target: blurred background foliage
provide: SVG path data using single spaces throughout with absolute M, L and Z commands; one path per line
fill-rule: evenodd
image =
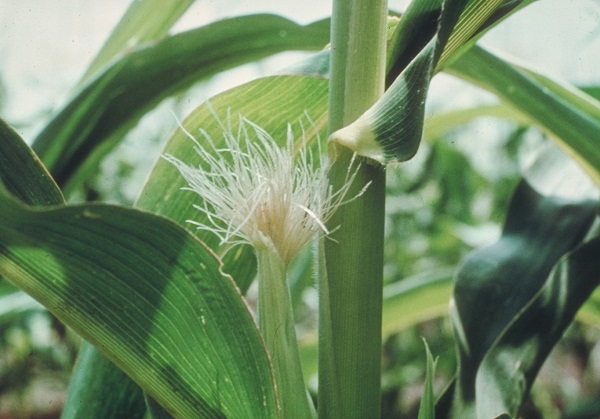
M 517 125 L 492 116 L 469 116 L 469 110 L 496 106 L 494 97 L 442 74 L 432 84 L 424 141 L 415 159 L 387 169 L 388 187 L 385 259 L 385 282 L 390 285 L 425 272 L 442 272 L 457 266 L 469 251 L 497 240 L 511 194 L 533 151 L 548 140 L 535 128 Z M 70 0 L 22 1 L 0 0 L 0 26 L 6 35 L 0 38 L 0 116 L 15 127 L 26 140 L 31 140 L 57 109 L 62 105 L 109 32 L 125 11 L 127 3 L 115 0 L 104 2 Z M 20 299 L 12 286 L 0 280 L 0 418 L 50 418 L 59 416 L 80 340 L 29 298 Z M 495 46 L 578 86 L 599 98 L 600 88 L 599 58 L 600 42 L 600 0 L 569 2 L 550 0 L 537 3 L 508 20 L 484 38 L 484 44 Z M 260 75 L 270 74 L 301 59 L 301 53 L 280 55 L 221 74 L 163 102 L 140 120 L 118 147 L 102 162 L 99 173 L 72 195 L 71 201 L 105 201 L 131 205 L 164 143 L 180 119 L 207 97 Z M 600 329 L 575 322 L 552 353 L 541 372 L 523 416 L 534 418 L 576 417 L 578 409 L 600 403 Z M 425 374 L 425 359 L 421 337 L 425 338 L 434 356 L 439 357 L 435 387 L 438 394 L 449 381 L 457 365 L 448 317 L 435 317 L 419 325 L 390 335 L 384 343 L 383 412 L 385 417 L 416 417 Z M 266 11 L 277 13 L 304 23 L 326 16 L 331 6 L 326 2 L 219 2 L 196 2 L 172 31 L 179 31 L 224 17 Z M 312 336 L 316 326 L 316 290 L 307 255 L 295 262 L 295 301 L 301 335 Z M 389 5 L 396 10 L 403 10 L 407 3 L 395 1 Z

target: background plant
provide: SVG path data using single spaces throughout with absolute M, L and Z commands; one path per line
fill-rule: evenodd
M 39 300 L 106 353 L 153 397 L 179 415 L 232 415 L 275 406 L 259 338 L 230 283 L 216 273 L 213 257 L 173 224 L 133 210 L 91 205 L 43 210 L 27 209 L 3 194 L 2 273 Z M 396 31 L 391 30 L 387 85 L 398 77 L 414 90 L 389 88 L 389 93 L 363 121 L 362 128 L 374 127 L 376 143 L 383 127 L 382 142 L 389 141 L 391 131 L 414 140 L 406 146 L 397 142 L 383 156 L 410 158 L 419 139 L 423 117 L 420 105 L 432 74 L 443 68 L 497 93 L 507 104 L 433 115 L 424 128 L 428 142 L 413 173 L 388 170 L 390 201 L 409 215 L 390 225 L 387 234 L 388 282 L 417 272 L 420 276 L 389 285 L 383 301 L 383 335 L 388 336 L 402 328 L 446 312 L 452 274 L 434 268 L 456 265 L 470 247 L 467 227 L 486 217 L 475 203 L 488 200 L 488 217 L 502 217 L 509 193 L 489 194 L 499 184 L 505 192 L 515 187 L 514 169 L 489 181 L 471 162 L 472 158 L 441 137 L 447 129 L 481 114 L 512 118 L 524 127 L 533 122 L 568 146 L 594 178 L 597 171 L 597 102 L 564 85 L 495 57 L 482 50 L 458 48 L 492 21 L 487 18 L 509 12 L 515 3 L 448 2 L 441 28 L 436 26 L 440 2 L 414 2 Z M 89 81 L 39 135 L 33 146 L 68 197 L 97 196 L 91 179 L 104 155 L 121 140 L 126 128 L 157 100 L 206 74 L 276 51 L 294 48 L 322 49 L 329 36 L 326 22 L 302 28 L 279 18 L 260 16 L 223 22 L 128 53 Z M 503 400 L 492 391 L 508 391 L 517 377 L 506 377 L 494 361 L 499 355 L 522 356 L 506 350 L 515 342 L 544 342 L 536 348 L 528 344 L 522 348 L 533 362 L 525 367 L 525 390 L 546 354 L 590 291 L 566 294 L 557 286 L 583 279 L 592 285 L 597 269 L 592 266 L 594 239 L 556 266 L 570 277 L 547 275 L 565 249 L 549 246 L 550 254 L 536 248 L 540 265 L 527 298 L 522 303 L 533 309 L 516 317 L 509 309 L 506 316 L 517 329 L 498 324 L 495 345 L 476 349 L 483 355 L 468 360 L 461 350 L 459 389 L 442 400 L 453 400 L 456 416 L 473 409 L 474 400 L 463 389 L 481 382 L 494 400 Z M 211 99 L 218 116 L 231 109 L 260 124 L 276 138 L 284 138 L 285 125 L 306 111 L 326 139 L 327 79 L 293 73 L 323 74 L 322 54 L 288 75 L 258 80 Z M 472 286 L 487 281 L 468 270 L 507 238 L 516 237 L 509 225 L 531 225 L 529 218 L 549 220 L 538 229 L 549 236 L 531 236 L 526 227 L 517 228 L 517 236 L 529 244 L 554 236 L 559 243 L 577 246 L 593 219 L 595 202 L 579 198 L 565 204 L 518 187 L 510 208 L 541 208 L 539 214 L 512 218 L 498 244 L 471 256 L 458 277 L 454 326 L 481 333 L 461 308 L 460 298 L 485 299 L 486 289 Z M 145 402 L 136 385 L 119 378 L 124 387 L 103 385 L 121 373 L 84 344 L 64 415 L 108 416 L 141 414 Z M 61 204 L 62 196 L 12 130 L 4 127 L 2 178 L 7 190 L 29 205 Z M 192 216 L 190 201 L 177 189 L 183 185 L 172 167 L 157 163 L 135 206 L 162 215 L 182 224 Z M 253 278 L 253 255 L 247 248 L 225 256 L 224 267 L 244 293 Z M 394 360 L 403 339 L 391 336 L 384 347 L 390 359 L 384 377 L 384 393 L 392 395 L 407 373 L 393 374 Z M 300 312 L 310 313 L 302 304 L 302 291 L 310 281 L 308 258 L 298 258 L 291 290 Z M 187 129 L 217 130 L 212 113 L 200 106 L 183 123 Z M 207 350 L 202 359 L 193 358 L 194 374 L 183 365 L 185 350 L 197 352 L 204 332 L 221 346 Z M 502 151 L 513 162 L 531 128 L 513 129 Z M 555 312 L 555 328 L 538 338 L 528 326 L 539 313 Z M 559 165 L 533 169 L 528 178 L 549 179 L 565 159 L 548 154 L 541 160 Z M 188 154 L 185 135 L 176 131 L 164 152 L 183 156 Z M 245 323 L 250 351 L 242 353 L 230 345 L 242 337 L 226 325 Z M 166 12 L 164 22 L 143 21 L 160 29 L 145 31 L 140 40 L 160 36 L 176 18 Z M 578 227 L 566 226 L 577 233 L 569 243 L 560 227 L 552 231 L 552 219 L 574 219 Z M 189 317 L 208 321 L 208 328 L 186 336 L 166 331 L 186 330 Z M 263 378 L 265 407 L 252 404 L 257 398 L 243 382 L 256 382 Z M 375 388 L 356 407 L 372 413 L 379 398 Z M 412 117 L 407 121 L 394 117 L 386 123 L 386 110 L 411 109 Z M 525 393 L 512 398 L 518 403 L 490 407 L 514 414 Z M 375 341 L 371 352 L 348 348 L 356 357 L 380 355 Z M 305 372 L 315 360 L 310 343 L 305 344 Z M 240 52 L 235 46 L 249 38 L 263 40 Z M 430 200 L 425 212 L 415 208 L 411 197 Z M 467 335 L 458 337 L 459 349 L 473 341 L 487 341 Z M 147 243 L 177 244 L 171 250 L 148 248 Z M 203 261 L 202 275 L 189 265 L 191 259 Z M 195 46 L 218 52 L 210 56 L 189 50 Z M 207 245 L 219 252 L 216 239 L 202 235 Z M 596 315 L 590 303 L 581 312 L 590 320 Z M 107 264 L 89 256 L 100 250 Z M 514 269 L 514 259 L 505 258 L 506 271 Z M 22 295 L 7 287 L 11 302 Z M 245 373 L 235 377 L 224 371 L 234 369 Z M 229 48 L 215 50 L 210 39 Z M 172 346 L 166 353 L 158 350 L 165 342 Z M 570 272 L 571 266 L 585 266 L 587 270 Z M 222 397 L 228 385 L 232 385 L 231 397 Z M 98 406 L 90 400 L 116 400 Z M 120 302 L 119 295 L 141 297 Z M 186 303 L 172 311 L 183 294 Z M 466 200 L 452 190 L 468 191 Z M 352 386 L 352 376 L 338 384 Z M 129 235 L 116 246 L 113 238 Z M 75 278 L 90 278 L 87 282 L 74 284 Z M 427 49 L 437 37 L 439 48 Z M 151 319 L 139 317 L 139 313 L 153 313 Z M 134 259 L 137 273 L 127 268 Z M 473 309 L 475 318 L 486 310 Z M 388 209 L 390 220 L 399 213 Z M 133 13 L 140 16 L 147 3 Z M 512 253 L 519 254 L 519 248 L 508 246 Z M 341 401 L 337 409 L 352 406 Z M 110 242 L 104 235 L 113 230 Z M 424 235 L 426 248 L 418 242 Z M 132 327 L 123 332 L 122 323 Z M 553 296 L 566 296 L 553 302 Z

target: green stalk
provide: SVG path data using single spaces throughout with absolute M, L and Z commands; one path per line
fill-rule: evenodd
M 258 283 L 259 297 L 258 302 L 259 324 L 273 367 L 273 372 L 279 400 L 282 418 L 311 418 L 315 416 L 314 409 L 307 393 L 302 371 L 291 302 L 287 281 L 285 264 L 277 252 L 269 249 L 263 250 L 257 250 L 257 258 L 259 279 Z
M 381 336 L 385 173 L 378 163 L 362 162 L 348 196 L 352 196 L 370 183 L 366 193 L 353 201 L 340 207 L 328 223 L 328 228 L 333 232 L 331 240 L 325 238 L 320 255 L 321 263 L 327 265 L 320 273 L 319 418 L 371 418 L 380 416 Z M 385 53 L 387 2 L 383 0 L 335 0 L 332 19 L 332 46 L 329 117 L 330 121 L 330 133 L 352 122 L 374 103 L 383 94 L 385 74 Z M 329 149 L 334 161 L 329 173 L 329 181 L 335 190 L 345 183 L 353 153 L 332 143 Z

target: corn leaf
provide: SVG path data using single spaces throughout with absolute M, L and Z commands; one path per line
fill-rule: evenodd
M 448 68 L 449 72 L 480 86 L 498 95 L 505 103 L 509 104 L 526 118 L 533 122 L 550 134 L 581 164 L 596 183 L 600 185 L 600 148 L 597 143 L 600 133 L 600 102 L 571 86 L 525 68 L 516 66 L 478 47 L 473 47 Z
M 579 188 L 585 181 L 576 170 L 576 165 L 568 166 L 566 158 L 554 150 L 542 154 L 530 171 L 530 175 L 518 185 L 508 210 L 502 236 L 496 243 L 473 252 L 463 264 L 456 276 L 451 315 L 456 337 L 458 357 L 458 374 L 454 392 L 453 417 L 494 417 L 504 413 L 514 414 L 519 408 L 552 344 L 559 338 L 577 310 L 594 289 L 588 282 L 597 280 L 594 262 L 586 258 L 590 272 L 581 279 L 575 271 L 572 279 L 559 265 L 555 269 L 559 276 L 548 276 L 559 259 L 579 245 L 589 230 L 598 210 L 597 192 L 593 189 Z M 480 415 L 490 402 L 476 383 L 481 373 L 486 391 L 495 385 L 490 369 L 500 369 L 495 363 L 513 360 L 525 353 L 530 358 L 503 366 L 517 370 L 514 376 L 498 375 L 503 391 L 492 393 L 503 403 L 510 399 L 509 410 L 499 409 L 496 402 L 492 413 Z M 547 184 L 555 184 L 559 193 L 551 192 L 551 187 L 543 194 L 537 190 Z M 528 322 L 529 316 L 544 316 L 544 328 L 540 324 L 541 320 Z M 571 282 L 581 288 L 580 294 L 571 294 Z M 564 178 L 576 183 L 567 184 L 565 192 Z M 483 366 L 489 358 L 490 366 Z M 588 281 L 585 286 L 580 281 Z M 548 343 L 538 345 L 543 340 Z
M 119 417 L 135 417 L 139 414 L 143 414 L 144 410 L 140 410 L 140 403 L 143 399 L 140 389 L 120 370 L 102 356 L 88 342 L 82 342 L 78 362 L 71 382 L 69 395 L 62 414 L 63 419 L 83 417 L 92 418 Z M 27 204 L 39 206 L 58 205 L 63 203 L 62 194 L 49 174 L 32 151 L 13 129 L 0 120 L 0 180 L 12 194 Z M 4 321 L 13 318 L 23 311 L 41 308 L 40 304 L 22 291 L 17 291 L 9 282 L 1 281 L 2 289 L 7 290 L 0 299 L 0 320 Z M 107 387 L 107 382 L 112 384 Z
M 361 155 L 383 163 L 395 160 L 407 160 L 415 154 L 419 144 L 423 125 L 424 101 L 433 72 L 443 48 L 467 1 L 455 1 L 445 2 L 445 8 L 439 0 L 412 2 L 396 31 L 403 34 L 391 42 L 401 55 L 396 61 L 393 67 L 410 60 L 400 74 L 381 98 L 368 110 L 352 124 L 333 133 L 329 140 L 345 146 Z M 420 31 L 423 22 L 429 22 L 429 26 L 434 25 L 436 29 L 425 39 L 421 36 L 411 34 L 409 30 Z M 414 51 L 410 47 L 415 41 L 424 45 Z M 437 9 L 439 16 L 432 17 Z M 414 57 L 405 55 L 416 53 Z
M 595 238 L 572 251 L 560 260 L 543 286 L 532 299 L 486 355 L 482 362 L 476 378 L 476 391 L 478 395 L 476 405 L 477 417 L 493 417 L 506 413 L 511 417 L 515 417 L 538 372 L 549 353 L 573 320 L 576 312 L 600 282 L 600 238 Z
M 158 40 L 165 36 L 172 26 L 187 10 L 193 4 L 194 0 L 186 0 L 174 2 L 166 2 L 159 0 L 145 0 L 141 1 L 133 1 L 117 25 L 112 31 L 109 37 L 84 74 L 82 81 L 86 81 L 117 57 L 125 53 L 129 50 L 145 43 Z M 160 9 L 160 13 L 155 12 Z
M 314 127 L 305 119 L 304 124 L 310 141 L 313 130 L 322 131 L 326 125 L 327 89 L 327 80 L 317 77 L 282 76 L 262 79 L 235 88 L 211 99 L 210 103 L 215 113 L 225 120 L 228 110 L 233 114 L 238 112 L 261 125 L 284 144 L 286 137 L 286 124 L 292 122 L 298 141 L 302 138 L 300 126 L 295 123 L 304 112 L 313 120 Z M 151 173 L 136 206 L 161 214 L 177 221 L 191 230 L 196 231 L 186 220 L 197 219 L 199 213 L 192 206 L 200 201 L 192 194 L 179 189 L 185 185 L 177 170 L 163 160 L 159 160 Z M 72 406 L 65 418 L 84 415 L 91 417 L 91 409 L 96 406 L 99 410 L 95 417 L 102 417 L 109 414 L 103 408 L 113 412 L 113 405 L 93 403 L 95 391 L 101 389 L 103 382 L 116 382 L 126 384 L 126 380 L 116 380 L 110 377 L 118 372 L 111 369 L 98 353 L 90 349 L 82 354 L 81 366 L 75 373 L 84 375 L 89 382 L 84 386 L 71 385 L 67 407 Z M 241 247 L 225 254 L 226 270 L 231 273 L 243 293 L 254 278 L 256 270 L 253 252 L 249 248 Z M 193 112 L 183 123 L 185 129 L 201 138 L 199 128 L 206 130 L 218 144 L 222 139 L 221 126 L 208 106 L 204 105 Z M 164 152 L 189 160 L 194 158 L 193 142 L 182 130 L 178 130 L 168 142 Z M 200 237 L 214 248 L 218 250 L 218 241 L 208 233 Z M 82 366 L 88 366 L 92 372 L 87 372 Z M 117 389 L 117 385 L 109 387 L 112 391 Z M 122 394 L 126 396 L 130 391 L 126 389 Z M 263 101 L 264 97 L 269 97 L 270 101 Z M 130 398 L 122 401 L 127 405 Z M 95 361 L 99 365 L 92 368 Z
M 322 48 L 327 42 L 329 37 L 328 21 L 322 21 L 306 26 L 301 26 L 281 17 L 270 15 L 253 15 L 220 21 L 200 28 L 168 37 L 154 44 L 132 52 L 114 63 L 92 80 L 59 112 L 34 141 L 33 147 L 60 186 L 66 184 L 77 173 L 88 173 L 94 170 L 101 159 L 120 140 L 121 136 L 134 122 L 162 99 L 202 79 L 229 68 L 287 50 L 313 50 Z
M 8 191 L 27 204 L 40 206 L 62 204 L 64 200 L 61 192 L 51 176 L 41 163 L 35 154 L 12 128 L 0 118 L 0 181 Z
M 255 415 L 259 417 L 276 417 L 276 404 L 266 352 L 253 320 L 231 279 L 220 272 L 220 262 L 201 244 L 171 221 L 136 210 L 100 205 L 64 207 L 60 192 L 32 152 L 16 133 L 4 124 L 0 152 L 0 180 L 0 274 L 40 302 L 61 320 L 95 345 L 172 413 L 179 415 L 213 417 Z M 89 397 L 96 390 L 105 397 L 82 409 L 68 403 L 64 417 L 98 417 L 100 410 L 106 414 L 134 416 L 140 414 L 138 390 L 122 378 L 122 374 L 96 354 L 89 346 L 84 346 L 75 383 L 85 383 L 86 390 L 77 394 Z M 25 197 L 29 202 L 56 205 L 36 208 L 24 205 L 8 194 L 5 182 L 16 196 Z M 112 379 L 112 385 L 107 388 L 105 379 Z M 99 401 L 107 408 L 95 408 Z M 86 374 L 94 374 L 94 379 L 87 379 Z
M 267 355 L 254 321 L 232 280 L 221 273 L 219 263 L 210 252 L 189 234 L 169 220 L 136 210 L 104 205 L 87 205 L 46 209 L 36 209 L 22 205 L 3 191 L 0 196 L 0 273 L 43 304 L 57 317 L 98 348 L 173 415 L 183 417 L 277 417 L 277 407 Z
M 405 329 L 431 319 L 447 315 L 452 288 L 453 270 L 443 270 L 420 274 L 389 285 L 384 288 L 382 332 L 386 337 Z
M 144 402 L 144 394 L 140 387 L 135 383 L 120 369 L 89 343 L 84 341 L 80 348 L 69 386 L 67 397 L 61 415 L 61 419 L 75 419 L 83 417 L 90 419 L 115 418 L 125 417 L 129 419 L 143 419 L 146 410 Z

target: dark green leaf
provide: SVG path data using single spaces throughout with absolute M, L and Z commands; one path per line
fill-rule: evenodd
M 195 0 L 183 0 L 172 2 L 165 2 L 161 0 L 132 1 L 127 10 L 111 33 L 109 37 L 86 71 L 81 81 L 86 81 L 118 56 L 130 49 L 151 41 L 155 41 L 165 36 L 172 26 L 185 12 Z M 160 8 L 160 13 L 155 12 Z
M 146 398 L 147 414 L 146 419 L 171 419 L 173 418 L 166 410 L 150 397 L 146 395 L 145 400 Z
M 524 180 L 518 185 L 509 207 L 502 236 L 495 244 L 478 250 L 471 254 L 457 273 L 451 315 L 455 331 L 458 350 L 459 371 L 454 397 L 454 414 L 458 417 L 470 417 L 475 414 L 475 403 L 479 412 L 481 393 L 476 392 L 476 377 L 484 359 L 496 346 L 503 335 L 512 333 L 510 328 L 518 324 L 520 316 L 541 291 L 553 267 L 560 258 L 579 244 L 589 229 L 598 209 L 598 201 L 585 192 L 573 197 L 553 195 L 542 196 L 530 183 L 542 187 L 554 181 L 559 182 L 565 178 L 577 183 L 577 177 L 570 178 L 566 166 L 557 165 L 556 154 L 544 153 L 530 171 L 529 182 Z M 556 312 L 550 314 L 546 321 L 553 333 L 561 321 L 562 307 L 555 306 Z M 515 399 L 512 403 L 519 406 L 523 399 Z M 570 191 L 580 192 L 571 184 Z M 529 327 L 538 328 L 540 324 L 529 324 Z M 527 372 L 535 376 L 536 370 L 532 369 Z M 513 383 L 508 387 L 512 388 L 519 383 Z M 525 395 L 528 387 L 520 394 Z
M 443 0 L 434 0 L 430 1 L 413 1 L 403 14 L 394 31 L 388 46 L 387 73 L 386 85 L 390 86 L 402 72 L 435 35 L 437 30 L 439 17 L 440 18 Z
M 174 415 L 182 417 L 277 417 L 277 407 L 267 355 L 254 321 L 232 280 L 222 274 L 218 260 L 191 235 L 169 220 L 136 210 L 104 205 L 87 205 L 49 209 L 33 209 L 21 205 L 2 190 L 0 203 L 0 273 L 43 304 L 56 316 L 93 344 Z
M 573 320 L 576 312 L 600 282 L 600 238 L 595 238 L 566 255 L 554 268 L 547 281 L 502 335 L 485 357 L 477 374 L 476 383 L 477 403 L 477 417 L 492 417 L 505 413 L 515 417 L 538 372 L 549 353 Z
M 61 192 L 50 175 L 30 148 L 10 126 L 0 119 L 0 181 L 8 191 L 29 205 L 51 205 L 60 204 L 64 202 Z
M 590 399 L 579 400 L 573 404 L 573 406 L 567 408 L 562 418 L 563 419 L 594 419 L 600 416 L 600 398 L 592 396 Z
M 60 185 L 65 184 L 79 171 L 89 171 L 94 169 L 102 158 L 115 144 L 121 134 L 151 107 L 167 96 L 215 73 L 286 50 L 314 50 L 322 48 L 329 40 L 329 21 L 321 21 L 304 27 L 281 17 L 270 15 L 253 15 L 224 20 L 200 28 L 172 36 L 133 52 L 116 62 L 82 89 L 48 125 L 35 140 L 34 149 Z

